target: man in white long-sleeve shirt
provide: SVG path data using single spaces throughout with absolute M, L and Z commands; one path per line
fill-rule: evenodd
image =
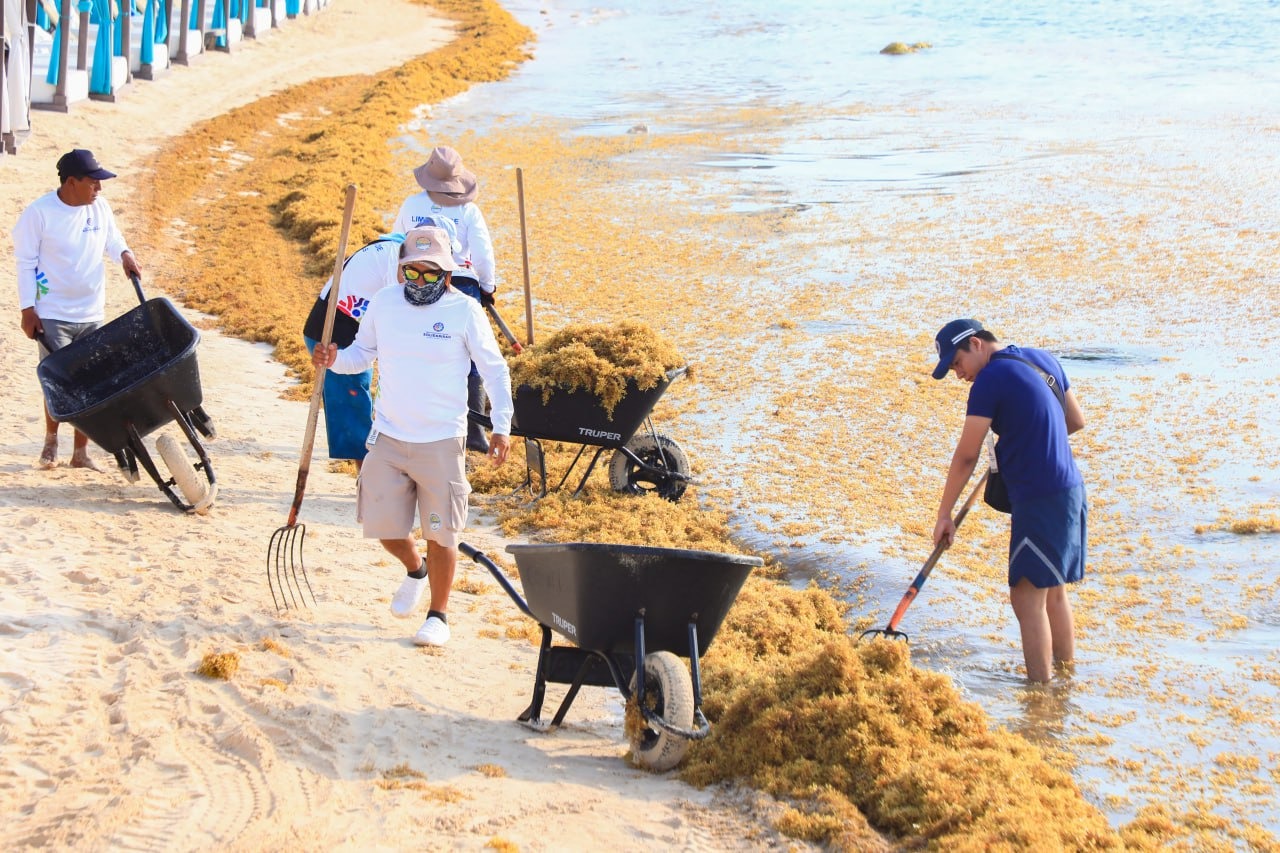
M 440 218 L 446 218 L 454 224 L 455 239 L 453 256 L 456 268 L 451 275 L 451 287 L 479 301 L 485 307 L 493 304 L 497 283 L 494 252 L 487 224 L 477 204 L 478 183 L 475 175 L 465 168 L 458 152 L 449 146 L 439 146 L 433 149 L 426 162 L 414 170 L 414 178 L 423 191 L 406 197 L 398 212 L 393 229 L 402 233 L 414 228 L 437 223 Z M 468 406 L 483 413 L 485 404 L 479 373 L 472 369 L 468 379 Z M 488 450 L 483 430 L 475 423 L 468 428 L 466 448 L 484 453 Z
M 102 167 L 90 151 L 76 148 L 58 159 L 59 188 L 40 197 L 24 210 L 13 230 L 22 329 L 27 337 L 38 341 L 40 359 L 99 328 L 104 320 L 106 272 L 103 255 L 119 260 L 126 275 L 141 275 L 141 269 L 117 226 L 107 200 L 99 197 L 103 181 L 116 176 Z M 52 419 L 45 407 L 46 435 L 39 463 L 49 469 L 58 463 L 58 423 Z M 77 430 L 74 437 L 71 466 L 98 469 L 87 453 L 87 436 Z
M 414 637 L 415 644 L 439 646 L 448 642 L 447 606 L 457 562 L 457 545 L 467 517 L 470 486 L 466 478 L 464 441 L 467 429 L 467 377 L 474 362 L 492 402 L 490 456 L 496 466 L 506 461 L 513 410 L 509 370 L 479 303 L 448 286 L 454 262 L 448 233 L 440 227 L 410 230 L 401 249 L 397 277 L 401 287 L 385 287 L 371 297 L 352 345 L 340 350 L 333 344 L 313 350 L 313 364 L 345 374 L 362 372 L 378 361 L 379 385 L 367 453 L 358 482 L 357 508 L 365 538 L 375 538 L 404 565 L 407 575 L 391 601 L 393 615 L 410 618 L 428 588 L 431 601 L 428 617 Z M 418 554 L 413 534 L 415 508 L 428 546 L 425 560 Z

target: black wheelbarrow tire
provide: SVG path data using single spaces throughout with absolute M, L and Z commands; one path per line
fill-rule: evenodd
M 646 692 L 650 709 L 673 726 L 687 730 L 693 726 L 695 708 L 691 676 L 683 661 L 671 651 L 659 651 L 647 655 L 644 659 Z M 637 764 L 653 772 L 664 772 L 677 766 L 684 758 L 690 745 L 690 740 L 650 725 L 646 723 L 631 739 L 632 754 Z M 636 683 L 633 675 L 631 686 L 634 695 Z
M 668 476 L 647 472 L 620 450 L 615 452 L 609 466 L 610 485 L 615 491 L 637 495 L 653 492 L 666 499 L 676 503 L 682 497 L 687 487 L 690 468 L 688 458 L 675 440 L 663 434 L 645 432 L 634 435 L 625 446 L 646 464 L 655 468 L 666 469 L 679 476 Z
M 174 480 L 179 491 L 187 502 L 193 506 L 197 512 L 207 508 L 206 493 L 206 485 L 175 438 L 168 434 L 159 436 L 156 440 L 156 448 Z

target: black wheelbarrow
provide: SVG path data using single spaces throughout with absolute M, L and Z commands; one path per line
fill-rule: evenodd
M 215 433 L 211 420 L 201 407 L 202 398 L 196 352 L 199 334 L 166 298 L 145 299 L 138 277 L 131 277 L 140 305 L 42 360 L 36 369 L 52 419 L 69 423 L 113 456 L 124 475 L 136 483 L 139 463 L 176 507 L 187 512 L 204 511 L 216 497 L 216 482 L 210 460 L 197 432 L 211 439 Z M 161 434 L 154 443 L 171 476 L 165 477 L 152 459 L 142 438 L 170 423 L 175 421 L 200 460 L 194 465 L 174 437 Z M 197 471 L 203 471 L 205 482 L 201 481 Z
M 641 390 L 633 379 L 626 382 L 626 392 L 610 416 L 594 393 L 587 390 L 556 391 L 544 405 L 541 390 L 524 384 L 513 390 L 514 414 L 511 435 L 526 438 L 526 485 L 540 497 L 549 493 L 542 441 L 557 441 L 581 445 L 555 489 L 562 489 L 589 448 L 595 449 L 573 494 L 579 495 L 605 450 L 614 451 L 608 467 L 610 484 L 614 490 L 632 494 L 655 493 L 670 501 L 679 501 L 691 481 L 689 459 L 675 440 L 655 430 L 649 414 L 670 383 L 686 373 L 687 368 L 672 369 L 654 388 Z M 468 418 L 488 429 L 493 429 L 488 416 L 470 409 Z
M 640 724 L 626 726 L 635 762 L 654 771 L 670 770 L 682 760 L 691 742 L 705 737 L 711 728 L 703 713 L 699 656 L 708 647 L 751 570 L 763 564 L 760 558 L 681 549 L 590 543 L 508 545 L 507 551 L 514 555 L 527 601 L 517 592 L 500 568 L 476 549 L 461 542 L 460 551 L 485 567 L 524 613 L 540 623 L 542 636 L 531 704 L 517 719 L 543 731 L 559 727 L 582 685 L 616 687 L 628 703 L 628 721 L 637 710 Z M 549 725 L 540 720 L 547 682 L 571 685 Z M 553 631 L 574 645 L 552 645 Z

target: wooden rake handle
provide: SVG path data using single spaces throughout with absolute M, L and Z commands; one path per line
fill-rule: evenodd
M 898 624 L 917 595 L 944 551 L 950 546 L 945 538 L 936 544 L 932 552 L 906 592 L 888 623 L 881 633 L 892 636 L 898 633 L 896 629 Z M 989 476 L 989 469 L 979 479 L 955 517 L 954 524 L 957 529 L 966 517 L 982 490 Z
M 326 368 L 320 367 L 316 372 L 301 452 L 294 497 L 288 519 L 288 527 L 294 526 L 302 503 L 311 461 Z M 332 281 L 327 301 L 325 319 L 321 340 L 318 346 L 327 350 L 331 340 L 346 249 L 356 198 L 357 188 L 355 184 L 347 184 L 344 212 Z

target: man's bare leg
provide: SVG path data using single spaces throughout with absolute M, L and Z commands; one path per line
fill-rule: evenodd
M 458 549 L 444 546 L 432 540 L 428 540 L 427 563 L 431 594 L 431 610 L 446 614 L 457 563 Z
M 1028 679 L 1034 682 L 1049 682 L 1052 677 L 1052 663 L 1053 639 L 1046 604 L 1047 595 L 1046 590 L 1037 588 L 1024 576 L 1010 590 L 1010 600 L 1019 624 Z
M 77 429 L 74 433 L 73 446 L 73 452 L 70 463 L 71 467 L 78 468 L 85 468 L 96 471 L 102 470 L 89 456 L 87 451 L 88 437 Z
M 52 469 L 57 465 L 58 449 L 58 422 L 51 417 L 46 404 L 44 409 L 46 428 L 45 440 L 39 460 L 39 467 L 46 469 Z

